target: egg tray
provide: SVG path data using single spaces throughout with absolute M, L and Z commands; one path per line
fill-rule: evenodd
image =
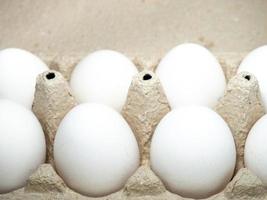
M 132 128 L 138 142 L 141 155 L 141 165 L 137 170 L 128 180 L 123 188 L 119 191 L 104 197 L 95 198 L 84 196 L 70 189 L 57 174 L 54 168 L 53 156 L 53 143 L 55 134 L 59 124 L 62 119 L 69 110 L 74 107 L 77 103 L 69 87 L 68 80 L 71 72 L 80 57 L 51 57 L 42 55 L 41 57 L 46 60 L 52 70 L 40 74 L 37 78 L 36 89 L 33 107 L 33 111 L 40 121 L 46 136 L 47 150 L 47 163 L 40 166 L 29 178 L 25 187 L 6 194 L 1 194 L 0 199 L 41 199 L 45 200 L 50 199 L 72 199 L 85 200 L 96 199 L 103 200 L 138 199 L 183 200 L 188 199 L 172 193 L 167 190 L 162 182 L 152 171 L 149 164 L 149 150 L 151 138 L 156 126 L 165 114 L 170 111 L 168 101 L 161 86 L 159 79 L 153 72 L 157 63 L 157 59 L 153 62 L 147 62 L 141 59 L 133 59 L 140 72 L 133 79 L 129 89 L 128 96 L 122 111 L 122 114 Z M 216 55 L 222 66 L 228 82 L 224 95 L 213 109 L 225 119 L 232 131 L 235 140 L 237 151 L 237 163 L 234 177 L 228 184 L 223 191 L 208 198 L 210 200 L 221 200 L 240 199 L 242 200 L 267 199 L 267 190 L 262 183 L 259 178 L 244 167 L 243 157 L 245 141 L 248 133 L 253 125 L 264 113 L 264 109 L 261 102 L 258 83 L 256 79 L 252 74 L 245 72 L 236 75 L 237 67 L 245 54 L 228 53 Z

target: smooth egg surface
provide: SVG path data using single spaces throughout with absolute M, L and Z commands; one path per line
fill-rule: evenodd
M 45 145 L 45 137 L 43 131 L 39 122 L 35 116 L 31 111 L 20 105 L 15 103 L 8 100 L 0 100 L 0 193 L 6 193 L 24 186 L 26 182 L 29 177 L 38 167 L 41 164 L 45 161 L 46 146 Z
M 245 71 L 252 73 L 257 79 L 259 84 L 261 95 L 265 109 L 267 109 L 267 62 L 267 45 L 257 48 L 249 53 L 243 60 L 240 65 L 238 69 L 238 72 Z
M 0 98 L 9 99 L 18 103 L 24 106 L 29 109 L 31 109 L 33 101 L 36 81 L 37 75 L 49 69 L 46 64 L 36 56 L 29 52 L 21 49 L 12 48 L 8 48 L 0 51 Z
M 58 129 L 55 140 L 54 149 L 54 155 L 56 168 L 60 175 L 71 188 L 85 195 L 97 197 L 107 195 L 122 188 L 126 181 L 135 171 L 139 165 L 139 154 L 138 145 L 134 135 L 127 123 L 121 115 L 113 109 L 104 105 L 92 103 L 84 103 L 73 108 L 63 119 Z
M 164 117 L 158 125 L 153 136 L 151 144 L 151 166 L 153 171 L 158 175 L 169 190 L 184 197 L 193 198 L 205 198 L 222 191 L 232 177 L 234 171 L 236 159 L 236 151 L 233 137 L 229 128 L 223 119 L 216 113 L 212 110 L 208 108 L 200 106 L 188 106 L 173 110 Z
M 186 43 L 177 46 L 167 53 L 162 59 L 157 67 L 156 72 L 159 77 L 171 107 L 173 108 L 177 108 L 181 106 L 194 104 L 212 107 L 216 104 L 219 98 L 223 96 L 226 83 L 223 71 L 219 63 L 209 50 L 199 45 L 190 43 Z
M 126 100 L 128 92 L 129 87 L 131 83 L 133 76 L 138 72 L 135 66 L 127 57 L 120 53 L 115 51 L 109 50 L 100 50 L 88 55 L 82 60 L 75 68 L 71 76 L 70 84 L 75 96 L 79 102 L 83 103 L 86 102 L 100 103 L 108 105 L 114 108 L 120 112 Z
M 267 115 L 265 115 L 259 119 L 254 125 L 248 135 L 245 146 L 245 166 L 261 179 L 261 180 L 267 187 L 267 156 L 266 158 L 267 152 L 267 147 L 266 143 L 267 139 Z

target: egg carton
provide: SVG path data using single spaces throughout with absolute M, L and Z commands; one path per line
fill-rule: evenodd
M 164 115 L 170 111 L 170 107 L 162 87 L 160 81 L 154 71 L 157 61 L 153 62 L 145 62 L 141 59 L 134 59 L 136 65 L 139 66 L 139 72 L 133 79 L 129 90 L 127 99 L 121 113 L 127 121 L 132 129 L 138 142 L 141 155 L 141 165 L 137 170 L 128 180 L 123 188 L 119 191 L 104 197 L 95 198 L 84 196 L 70 189 L 56 172 L 53 159 L 53 145 L 54 137 L 60 122 L 68 111 L 78 104 L 72 94 L 69 85 L 67 81 L 74 66 L 80 58 L 54 57 L 44 57 L 54 70 L 50 70 L 41 74 L 37 78 L 35 96 L 33 106 L 33 111 L 40 121 L 42 125 L 46 138 L 47 148 L 47 163 L 41 165 L 29 178 L 25 187 L 9 193 L 0 195 L 0 199 L 24 199 L 41 199 L 45 200 L 50 199 L 67 199 L 88 200 L 92 199 L 107 200 L 142 199 L 153 200 L 184 200 L 188 199 L 172 193 L 167 190 L 162 182 L 152 171 L 149 164 L 149 154 L 150 142 L 155 128 Z M 233 134 L 235 140 L 237 151 L 237 163 L 234 177 L 228 184 L 223 191 L 208 198 L 210 200 L 225 200 L 236 199 L 245 200 L 267 199 L 267 190 L 258 177 L 244 167 L 244 148 L 246 137 L 253 124 L 265 113 L 261 101 L 257 79 L 252 74 L 245 72 L 236 75 L 237 67 L 242 59 L 244 54 L 229 53 L 231 54 L 218 54 L 217 56 L 222 66 L 228 81 L 224 96 L 219 100 L 214 110 L 221 115 L 228 124 Z

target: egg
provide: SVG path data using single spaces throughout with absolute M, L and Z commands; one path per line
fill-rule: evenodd
M 12 48 L 8 48 L 0 51 L 0 98 L 9 99 L 18 103 L 30 109 L 31 109 L 33 101 L 34 96 L 36 79 L 37 75 L 48 69 L 47 65 L 37 57 L 29 52 L 21 49 Z
M 160 178 L 168 189 L 172 192 L 188 198 L 205 198 L 222 191 L 232 177 L 234 171 L 236 159 L 236 152 L 234 140 L 230 130 L 226 123 L 219 115 L 209 108 L 200 106 L 186 106 L 171 111 L 161 120 L 156 129 L 152 139 L 150 152 L 152 169 Z
M 94 103 L 84 103 L 73 108 L 64 118 L 60 124 L 56 135 L 54 147 L 54 157 L 57 171 L 67 184 L 74 190 L 85 195 L 97 197 L 107 195 L 116 191 L 122 188 L 128 179 L 135 171 L 139 165 L 139 153 L 137 141 L 128 124 L 118 112 L 108 106 Z
M 211 107 L 215 106 L 219 98 L 223 96 L 226 85 L 225 77 L 222 69 L 219 63 L 209 50 L 199 45 L 190 43 L 186 43 L 177 46 L 167 53 L 160 62 L 156 70 L 156 74 L 158 75 L 171 107 L 172 108 L 177 108 L 181 106 L 194 104 L 197 105 L 201 105 Z
M 0 193 L 6 193 L 24 186 L 28 178 L 38 167 L 41 164 L 45 161 L 45 154 L 46 150 L 45 141 L 45 137 L 43 131 L 39 122 L 33 113 L 29 110 L 22 106 L 11 101 L 2 99 L 0 102 Z
M 266 45 L 255 49 L 246 56 L 241 63 L 238 69 L 238 72 L 245 71 L 252 73 L 257 79 L 259 84 L 261 95 L 265 109 L 267 109 L 267 62 L 267 45 Z
M 254 125 L 250 131 L 248 136 L 246 140 L 244 158 L 245 162 L 245 166 L 261 179 L 265 186 L 267 186 L 267 156 L 266 158 L 267 152 L 267 147 L 266 143 L 267 139 L 267 115 L 265 115 L 259 119 Z
M 125 56 L 118 52 L 110 50 L 100 50 L 88 55 L 82 60 L 75 68 L 71 76 L 70 84 L 74 94 L 78 101 L 82 103 L 87 102 L 100 103 L 108 105 L 114 108 L 120 112 L 126 100 L 129 87 L 131 83 L 133 77 L 137 72 L 135 65 Z

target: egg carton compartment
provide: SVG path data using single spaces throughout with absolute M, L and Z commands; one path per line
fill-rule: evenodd
M 165 114 L 170 111 L 169 104 L 157 75 L 153 72 L 158 61 L 151 62 L 147 62 L 141 59 L 133 59 L 140 72 L 133 79 L 129 89 L 127 99 L 121 113 L 129 124 L 135 135 L 138 142 L 141 156 L 141 165 L 137 170 L 128 180 L 123 188 L 119 191 L 104 197 L 95 198 L 84 196 L 72 190 L 68 187 L 57 173 L 54 167 L 53 156 L 53 145 L 54 137 L 60 122 L 67 112 L 76 105 L 78 104 L 72 94 L 67 80 L 75 64 L 79 61 L 80 57 L 75 57 L 71 58 L 63 57 L 58 58 L 46 56 L 41 56 L 51 66 L 51 70 L 40 74 L 37 78 L 35 97 L 33 105 L 33 111 L 40 121 L 42 125 L 46 138 L 47 148 L 47 163 L 41 165 L 29 178 L 25 187 L 9 193 L 0 195 L 0 199 L 104 199 L 164 199 L 177 200 L 188 199 L 172 193 L 167 190 L 159 178 L 154 174 L 149 165 L 149 153 L 150 141 L 156 126 Z M 216 55 L 222 66 L 228 82 L 224 95 L 213 109 L 222 116 L 229 126 L 233 134 L 235 140 L 237 152 L 237 159 L 235 175 L 223 191 L 206 199 L 214 200 L 247 199 L 267 199 L 267 190 L 258 177 L 245 168 L 243 160 L 244 146 L 247 135 L 252 126 L 264 113 L 264 109 L 261 103 L 258 83 L 256 79 L 252 74 L 245 72 L 236 75 L 237 67 L 245 54 L 226 53 Z

